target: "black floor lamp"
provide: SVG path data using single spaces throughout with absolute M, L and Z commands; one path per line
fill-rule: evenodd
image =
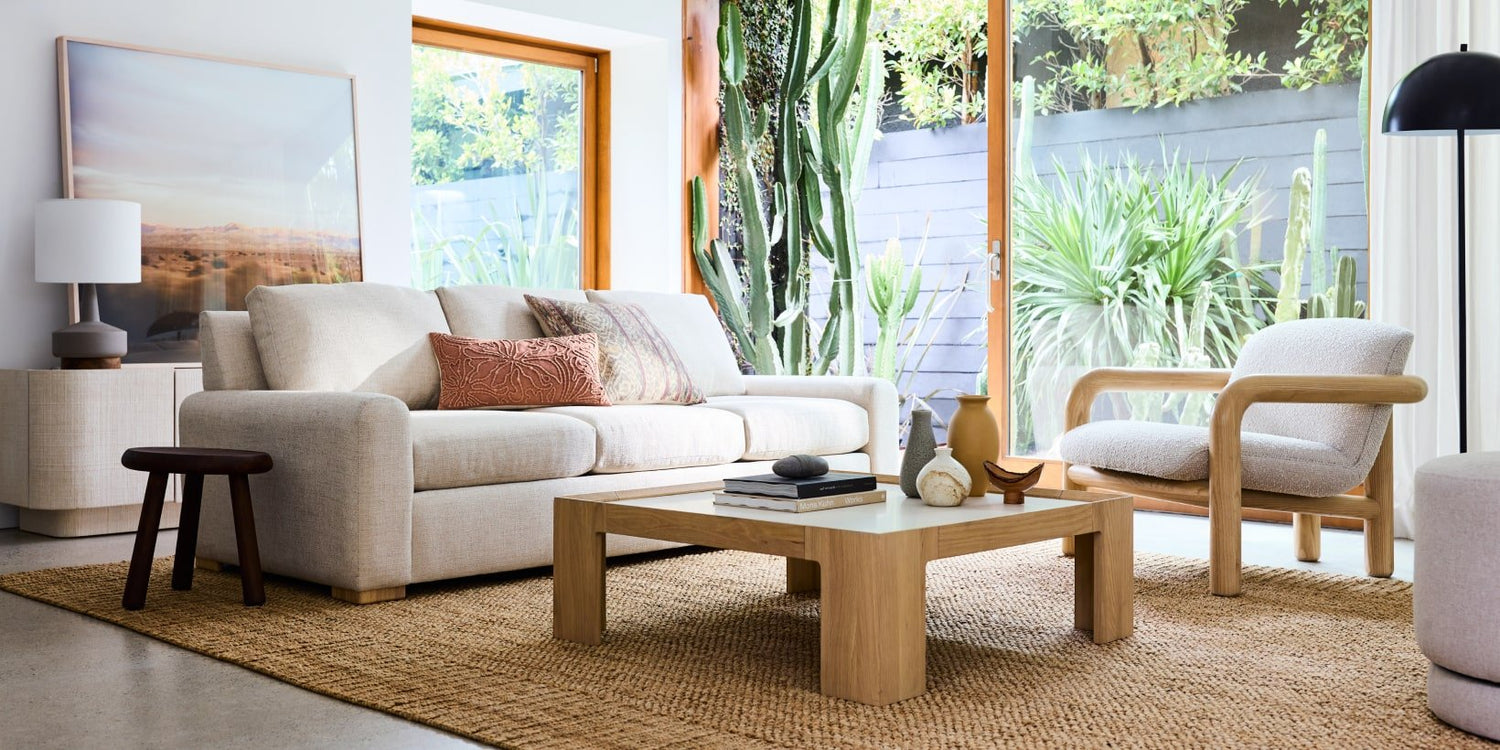
M 1500 55 L 1469 51 L 1466 43 L 1459 52 L 1443 53 L 1426 60 L 1404 76 L 1391 91 L 1385 108 L 1382 129 L 1388 135 L 1439 136 L 1455 134 L 1457 142 L 1457 239 L 1459 438 L 1459 453 L 1468 452 L 1468 383 L 1466 201 L 1466 136 L 1500 133 Z

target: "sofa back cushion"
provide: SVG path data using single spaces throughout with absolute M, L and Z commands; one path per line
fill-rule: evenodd
M 463 337 L 481 339 L 529 339 L 546 336 L 525 300 L 527 293 L 575 302 L 588 301 L 581 290 L 533 289 L 488 285 L 440 287 L 436 292 L 445 314 L 452 334 Z
M 369 283 L 309 284 L 254 288 L 245 300 L 267 384 L 274 390 L 359 391 L 393 395 L 415 410 L 435 407 L 439 389 L 439 371 L 428 340 L 429 332 L 450 332 L 441 304 L 433 293 L 405 287 Z
M 268 388 L 262 368 L 248 313 L 243 311 L 202 311 L 200 315 L 199 335 L 205 390 L 264 390 Z
M 676 351 L 693 381 L 708 397 L 742 395 L 746 392 L 746 384 L 722 326 L 705 296 L 693 294 L 622 291 L 591 291 L 586 294 L 592 302 L 639 305 Z

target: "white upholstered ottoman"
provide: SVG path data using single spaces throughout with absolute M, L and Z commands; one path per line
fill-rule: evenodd
M 1416 478 L 1416 532 L 1414 601 L 1416 634 L 1422 651 L 1429 659 L 1428 706 L 1440 719 L 1462 730 L 1500 740 L 1500 574 L 1500 452 L 1445 456 L 1429 462 L 1418 470 Z

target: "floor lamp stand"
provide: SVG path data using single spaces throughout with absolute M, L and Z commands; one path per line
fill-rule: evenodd
M 1466 268 L 1467 255 L 1466 240 L 1466 182 L 1465 131 L 1461 129 L 1457 131 L 1457 158 L 1458 212 L 1457 235 L 1458 243 L 1457 266 L 1457 294 L 1458 302 L 1457 325 L 1458 347 L 1457 359 L 1458 377 L 1458 395 L 1459 453 L 1466 453 L 1468 449 L 1468 380 L 1467 291 Z

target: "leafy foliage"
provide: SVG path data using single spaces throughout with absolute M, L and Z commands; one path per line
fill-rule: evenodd
M 1101 163 L 1084 153 L 1076 170 L 1055 161 L 1056 179 L 1029 176 L 1018 179 L 1014 195 L 1012 395 L 1017 433 L 1012 440 L 1016 450 L 1033 450 L 1061 432 L 1060 416 L 1052 408 L 1032 408 L 1032 404 L 1061 404 L 1073 377 L 1093 367 L 1148 363 L 1157 366 L 1228 366 L 1235 360 L 1242 339 L 1265 324 L 1267 298 L 1261 285 L 1245 283 L 1245 276 L 1259 277 L 1262 269 L 1244 266 L 1237 257 L 1238 234 L 1261 220 L 1255 209 L 1260 194 L 1254 178 L 1235 183 L 1236 166 L 1216 176 L 1174 154 L 1163 154 L 1161 164 L 1146 164 L 1130 157 L 1118 163 Z
M 900 77 L 899 97 L 907 117 L 917 127 L 932 127 L 956 123 L 967 124 L 984 118 L 985 100 L 982 58 L 988 54 L 987 0 L 926 0 L 919 2 L 904 0 L 880 0 L 875 10 L 880 42 L 893 60 L 893 68 Z
M 487 218 L 474 235 L 456 234 L 444 230 L 441 214 L 431 219 L 418 210 L 413 212 L 413 234 L 417 245 L 412 258 L 414 283 L 423 290 L 444 286 L 479 284 L 554 289 L 577 289 L 580 285 L 580 237 L 576 195 L 565 195 L 561 207 L 554 209 L 544 184 L 533 176 L 527 176 L 527 209 L 518 204 L 512 207 L 511 220 Z M 494 217 L 498 212 L 492 206 L 489 214 Z
M 580 82 L 576 71 L 433 47 L 413 45 L 412 172 L 414 184 L 425 185 L 522 172 L 540 173 L 577 168 L 581 134 Z
M 1038 91 L 1046 110 L 1069 111 L 1119 106 L 1140 108 L 1172 105 L 1241 91 L 1246 80 L 1267 75 L 1265 53 L 1254 56 L 1228 49 L 1228 34 L 1235 28 L 1236 14 L 1249 0 L 1015 0 L 1013 16 L 1018 36 L 1039 32 L 1054 34 L 1062 47 L 1038 58 L 1052 73 Z
M 1364 58 L 1369 39 L 1369 0 L 1277 0 L 1280 7 L 1292 6 L 1304 8 L 1297 46 L 1306 53 L 1285 63 L 1282 84 L 1290 88 L 1307 89 L 1314 85 L 1339 83 L 1360 78 L 1364 65 Z

